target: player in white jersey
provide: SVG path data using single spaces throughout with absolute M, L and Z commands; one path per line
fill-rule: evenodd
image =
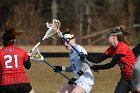
M 65 85 L 61 88 L 60 89 L 57 93 L 90 93 L 91 90 L 93 86 L 94 82 L 94 78 L 89 66 L 83 61 L 80 58 L 78 53 L 74 50 L 73 49 L 70 45 L 65 42 L 65 47 L 69 50 L 70 62 L 70 67 L 60 66 L 55 66 L 55 67 L 54 71 L 57 72 L 61 71 L 72 72 L 74 77 L 75 78 L 73 78 L 68 82 L 69 83 Z M 67 33 L 64 33 L 64 36 L 71 44 L 72 45 L 80 52 L 85 53 L 83 54 L 87 54 L 87 51 L 81 46 L 77 44 L 76 43 L 74 35 L 69 32 L 65 32 Z

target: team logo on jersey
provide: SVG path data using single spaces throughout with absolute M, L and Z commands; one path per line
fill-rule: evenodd
M 14 49 L 12 48 L 6 48 L 6 50 L 10 52 L 14 51 Z

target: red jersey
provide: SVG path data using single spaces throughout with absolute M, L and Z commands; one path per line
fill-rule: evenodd
M 7 85 L 11 84 L 24 83 L 29 83 L 29 82 L 25 73 L 24 65 L 23 61 L 24 62 L 28 60 L 28 56 L 26 52 L 23 50 L 14 46 L 9 46 L 2 48 L 0 51 L 0 85 Z
M 118 42 L 117 46 L 116 47 L 115 49 L 113 46 L 110 46 L 105 52 L 106 55 L 109 55 L 113 57 L 115 54 L 122 54 L 125 56 L 121 58 L 118 64 L 121 70 L 121 77 L 126 80 L 131 80 L 132 78 L 132 73 L 133 67 L 136 61 L 136 57 L 134 55 L 132 51 L 128 46 L 128 45 L 123 42 Z

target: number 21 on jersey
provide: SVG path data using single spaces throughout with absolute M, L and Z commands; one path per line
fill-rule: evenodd
M 18 56 L 16 55 L 11 56 L 13 55 L 6 55 L 4 56 L 5 62 L 5 67 L 8 68 L 14 68 L 15 67 L 16 68 L 18 68 L 18 61 L 17 63 L 18 59 L 17 61 Z M 14 67 L 13 66 L 13 65 L 9 63 L 12 63 L 13 59 L 14 61 Z

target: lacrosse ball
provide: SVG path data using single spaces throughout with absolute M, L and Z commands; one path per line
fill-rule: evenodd
M 41 57 L 39 56 L 41 55 L 37 54 L 36 53 L 35 58 L 39 59 Z

